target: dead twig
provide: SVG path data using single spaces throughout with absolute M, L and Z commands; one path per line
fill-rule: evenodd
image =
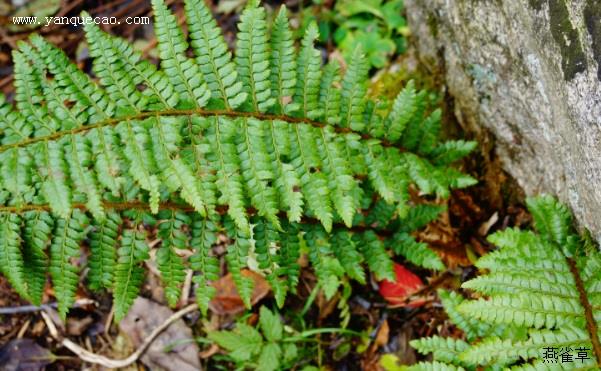
M 104 356 L 93 353 L 83 348 L 67 338 L 61 338 L 57 330 L 55 325 L 47 314 L 43 310 L 41 313 L 51 336 L 62 345 L 77 355 L 82 360 L 89 363 L 98 364 L 107 368 L 121 368 L 126 367 L 137 361 L 157 337 L 174 322 L 181 318 L 185 315 L 198 309 L 197 304 L 192 304 L 175 313 L 168 318 L 146 338 L 140 347 L 128 357 L 120 360 L 108 358 Z
M 0 308 L 0 315 L 6 315 L 28 313 L 35 312 L 48 309 L 46 308 L 57 308 L 57 302 L 47 304 L 43 304 L 39 306 L 31 305 L 8 307 Z M 75 308 L 90 305 L 95 305 L 98 303 L 91 299 L 80 299 L 75 302 L 73 307 Z

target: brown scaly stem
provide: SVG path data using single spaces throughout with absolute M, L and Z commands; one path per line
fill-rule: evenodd
M 596 322 L 595 322 L 592 305 L 588 299 L 584 284 L 578 270 L 576 262 L 573 258 L 566 258 L 572 275 L 575 281 L 579 296 L 580 302 L 584 309 L 585 313 L 586 325 L 592 345 L 597 364 L 601 369 L 601 344 L 599 340 Z

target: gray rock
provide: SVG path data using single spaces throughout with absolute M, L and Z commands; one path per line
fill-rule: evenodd
M 493 140 L 504 167 L 520 184 L 529 196 L 543 192 L 555 194 L 571 206 L 580 224 L 590 229 L 597 240 L 601 240 L 601 0 L 406 0 L 409 20 L 421 59 L 431 68 L 445 75 L 450 95 L 455 98 L 456 112 L 462 126 L 483 141 Z

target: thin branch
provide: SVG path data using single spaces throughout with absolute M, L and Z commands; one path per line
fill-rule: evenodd
M 89 363 L 100 365 L 107 368 L 122 368 L 130 365 L 138 360 L 157 337 L 174 322 L 180 319 L 185 315 L 198 309 L 197 304 L 192 304 L 175 313 L 168 318 L 148 336 L 137 350 L 128 357 L 124 359 L 114 359 L 93 353 L 83 348 L 74 342 L 66 338 L 61 339 L 56 327 L 46 312 L 41 312 L 44 320 L 52 337 L 59 342 L 65 347 L 74 353 L 82 360 Z
M 6 307 L 0 308 L 0 315 L 7 315 L 36 312 L 39 311 L 46 310 L 49 308 L 57 309 L 57 302 L 48 304 L 43 304 L 39 306 L 31 305 L 16 306 L 10 307 Z M 74 308 L 80 307 L 93 304 L 96 304 L 96 301 L 89 299 L 78 299 L 72 307 Z

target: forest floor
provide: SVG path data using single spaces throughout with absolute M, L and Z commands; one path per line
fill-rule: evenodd
M 453 192 L 447 203 L 447 211 L 417 236 L 419 240 L 427 242 L 436 249 L 450 269 L 438 276 L 402 261 L 425 282 L 425 287 L 420 292 L 420 304 L 394 308 L 379 294 L 375 281 L 366 285 L 352 283 L 352 293 L 345 308 L 351 312 L 346 329 L 363 335 L 351 337 L 336 333 L 321 335 L 313 361 L 328 369 L 345 370 L 377 370 L 380 353 L 395 353 L 402 362 L 411 363 L 420 358 L 409 345 L 409 340 L 434 334 L 451 335 L 457 330 L 449 322 L 435 294 L 437 287 L 457 290 L 461 283 L 476 273 L 473 262 L 492 248 L 485 237 L 489 232 L 511 226 L 525 226 L 531 222 L 523 203 L 523 197 L 517 185 L 502 169 L 493 151 L 485 154 L 483 150 L 474 152 L 463 164 L 463 170 L 479 180 L 478 185 Z M 11 290 L 6 280 L 0 277 L 0 369 L 13 369 L 15 359 L 31 359 L 31 369 L 67 370 L 83 368 L 82 360 L 60 345 L 51 334 L 39 310 L 28 311 L 27 303 Z M 55 317 L 61 332 L 85 349 L 114 358 L 124 358 L 132 352 L 148 332 L 165 319 L 164 311 L 142 307 L 138 316 L 144 324 L 113 324 L 110 295 L 103 293 L 89 292 L 82 283 L 77 295 L 80 306 L 73 310 L 65 324 Z M 340 294 L 328 301 L 321 294 L 313 295 L 316 280 L 310 269 L 304 268 L 297 295 L 288 297 L 282 316 L 292 322 L 295 315 L 302 313 L 302 324 L 305 329 L 338 328 L 342 317 L 348 314 L 339 309 Z M 242 304 L 233 292 L 233 284 L 226 277 L 220 283 L 220 293 L 208 317 L 199 321 L 198 313 L 184 317 L 185 327 L 191 328 L 191 339 L 204 337 L 207 329 L 227 328 L 235 321 Z M 161 367 L 183 371 L 182 365 L 199 354 L 205 369 L 225 367 L 217 355 L 218 348 L 199 341 L 197 345 L 165 353 L 154 351 L 130 369 Z M 119 17 L 150 15 L 150 5 L 148 0 L 115 0 L 100 2 L 76 1 L 56 2 L 58 14 L 71 15 L 85 9 L 94 14 L 106 14 Z M 410 50 L 393 62 L 389 70 L 411 71 L 406 75 L 427 76 L 429 88 L 441 92 L 446 128 L 449 136 L 459 137 L 470 136 L 462 132 L 454 116 L 452 99 L 445 95 L 444 82 L 422 70 Z M 82 32 L 68 27 L 52 26 L 36 30 L 63 49 L 85 70 L 90 70 L 90 62 L 82 40 Z M 13 91 L 10 51 L 33 30 L 16 29 L 0 26 L 0 91 L 10 98 Z M 107 28 L 110 33 L 133 39 L 149 58 L 154 58 L 155 41 L 151 26 L 123 25 Z M 151 266 L 141 295 L 164 307 L 162 291 L 156 269 Z M 226 32 L 226 38 L 233 40 L 237 15 L 217 12 L 220 24 Z M 261 303 L 270 305 L 273 301 L 266 286 L 257 277 L 258 287 L 255 293 L 256 309 Z M 180 1 L 168 1 L 180 16 L 183 9 Z M 55 301 L 49 288 L 45 295 L 46 304 Z M 298 2 L 290 1 L 286 3 L 293 12 L 299 8 Z M 335 46 L 325 46 L 325 53 L 335 52 Z M 250 313 L 248 323 L 256 322 L 256 314 Z

